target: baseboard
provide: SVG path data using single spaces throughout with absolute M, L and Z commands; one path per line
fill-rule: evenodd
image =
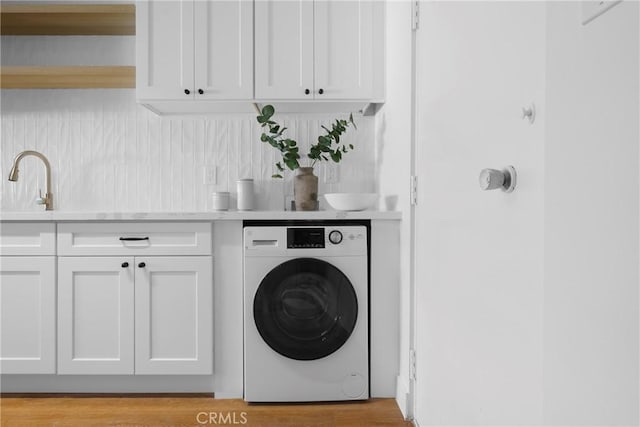
M 142 376 L 94 375 L 90 376 L 84 375 L 5 375 L 0 376 L 0 390 L 3 394 L 16 393 L 145 393 L 207 393 L 212 395 L 214 391 L 214 376 L 174 376 L 170 375 L 164 376 Z
M 63 393 L 43 393 L 39 392 L 31 393 L 24 393 L 0 392 L 0 398 L 30 398 L 34 397 L 41 398 L 66 398 L 66 397 L 79 399 L 86 398 L 103 398 L 107 397 L 128 398 L 212 398 L 210 399 L 217 398 L 213 393 L 161 393 L 163 392 L 155 393 L 71 393 L 67 392 Z
M 396 382 L 396 401 L 400 409 L 405 420 L 410 420 L 413 416 L 412 405 L 412 401 L 408 385 L 401 376 L 398 376 Z

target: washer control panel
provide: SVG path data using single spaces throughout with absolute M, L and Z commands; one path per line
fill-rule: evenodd
M 287 248 L 325 248 L 325 228 L 310 228 L 306 227 L 302 228 L 292 227 L 287 227 Z
M 299 227 L 287 227 L 287 249 L 324 249 L 331 242 L 329 246 L 341 244 L 346 237 L 351 240 L 363 238 L 363 233 L 356 234 L 350 232 L 345 236 L 341 230 L 325 228 Z
M 281 226 L 244 226 L 244 248 L 245 256 L 274 256 L 278 255 L 289 256 L 345 256 L 368 255 L 368 233 L 365 225 L 331 225 L 324 226 L 307 225 Z
M 338 230 L 331 230 L 328 236 L 329 241 L 333 244 L 339 244 L 343 241 L 343 237 L 342 233 Z

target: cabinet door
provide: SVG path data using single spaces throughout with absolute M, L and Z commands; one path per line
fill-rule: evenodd
M 0 257 L 0 372 L 4 374 L 55 374 L 55 256 L 46 257 Z
M 313 99 L 313 2 L 306 0 L 261 0 L 255 2 L 255 99 Z M 304 93 L 308 88 L 309 94 Z
M 384 32 L 384 28 L 374 28 L 374 6 L 372 0 L 349 0 L 339 1 L 318 0 L 314 1 L 314 37 L 315 59 L 314 63 L 316 99 L 373 99 L 373 78 L 374 68 L 374 31 Z M 383 46 L 376 46 L 376 49 L 383 49 Z
M 132 257 L 58 257 L 58 374 L 134 374 L 134 266 Z
M 136 82 L 137 98 L 144 100 L 178 100 L 193 99 L 194 95 L 194 6 L 193 1 L 159 0 L 146 0 L 136 2 Z
M 136 257 L 136 283 L 135 288 L 136 310 L 136 357 L 135 370 L 136 374 L 211 374 L 213 370 L 213 297 L 212 258 L 205 256 L 197 257 Z
M 253 2 L 249 0 L 195 0 L 195 79 L 196 99 L 253 99 Z

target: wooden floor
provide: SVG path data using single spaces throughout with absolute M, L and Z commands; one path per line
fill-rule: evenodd
M 386 426 L 413 426 L 410 422 L 404 421 L 394 399 L 372 399 L 366 402 L 304 404 L 283 405 L 279 404 L 248 404 L 240 400 L 215 399 L 201 396 L 182 397 L 118 396 L 54 396 L 42 397 L 5 395 L 0 398 L 0 418 L 2 427 L 52 426 L 59 427 L 115 426 L 119 427 L 148 426 L 172 427 L 177 426 L 220 426 L 281 427 Z

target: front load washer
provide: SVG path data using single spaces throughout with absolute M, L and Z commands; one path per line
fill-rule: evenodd
M 245 222 L 244 233 L 244 399 L 250 402 L 337 401 L 367 399 L 369 395 L 368 286 L 368 226 L 353 224 L 249 226 Z

